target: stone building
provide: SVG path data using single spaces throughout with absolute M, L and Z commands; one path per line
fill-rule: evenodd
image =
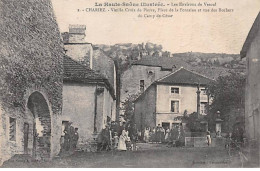
M 225 69 L 216 67 L 198 66 L 193 66 L 189 64 L 177 56 L 169 57 L 163 57 L 145 56 L 140 59 L 132 64 L 130 68 L 123 72 L 120 78 L 121 79 L 120 96 L 120 103 L 124 102 L 129 96 L 134 95 L 139 95 L 144 91 L 155 81 L 183 67 L 191 71 L 194 71 L 201 74 L 206 76 L 212 79 L 216 79 L 219 75 L 225 75 L 228 73 Z M 121 114 L 125 111 L 121 110 Z M 121 106 L 122 108 L 122 103 Z
M 259 127 L 260 119 L 259 121 L 260 103 L 260 13 L 259 13 L 246 39 L 240 54 L 242 58 L 246 58 L 247 62 L 247 73 L 246 86 L 245 109 L 245 133 L 246 137 L 249 141 L 250 161 L 258 165 L 258 168 L 260 163 L 259 150 L 259 140 L 260 134 Z
M 95 71 L 104 75 L 109 80 L 111 84 L 115 87 L 115 82 L 116 78 L 115 67 L 114 61 L 109 57 L 100 49 L 87 42 L 85 33 L 86 31 L 86 26 L 84 25 L 70 25 L 69 28 L 69 32 L 62 33 L 63 38 L 64 42 L 64 48 L 66 52 L 66 55 Z
M 69 32 L 62 33 L 63 40 L 64 44 L 64 48 L 66 52 L 66 55 L 82 64 L 83 65 L 102 75 L 107 79 L 114 90 L 117 90 L 116 68 L 114 61 L 109 57 L 100 49 L 94 46 L 86 41 L 86 26 L 84 25 L 70 25 L 69 28 Z
M 160 124 L 165 128 L 167 127 L 171 128 L 172 125 L 181 123 L 180 116 L 183 116 L 185 111 L 189 114 L 196 112 L 201 115 L 207 115 L 207 106 L 211 101 L 206 93 L 206 87 L 212 80 L 206 77 L 180 67 L 180 69 L 156 81 L 149 86 L 135 101 L 134 113 L 135 117 L 135 121 L 137 125 L 138 129 L 142 130 L 146 127 L 154 127 Z
M 187 63 L 178 59 L 170 57 L 160 57 L 144 56 L 146 57 L 142 57 L 142 59 L 137 61 L 132 64 L 132 66 L 121 75 L 121 82 L 120 101 L 123 102 L 126 100 L 129 95 L 138 94 L 142 93 L 144 91 L 155 81 L 178 69 L 183 66 L 183 67 L 187 68 L 189 67 Z
M 0 107 L 0 162 L 1 164 L 16 154 L 21 155 L 28 155 L 38 159 L 50 159 L 59 153 L 60 147 L 61 123 L 62 97 L 63 65 L 63 57 L 64 53 L 60 34 L 53 11 L 51 2 L 48 0 L 25 0 L 21 1 L 11 0 L 6 1 L 0 0 L 0 47 Z
M 104 128 L 107 123 L 116 118 L 115 98 L 114 89 L 110 83 L 108 79 L 101 74 L 93 70 L 88 68 L 77 61 L 65 55 L 64 60 L 64 71 L 63 94 L 63 124 L 69 121 L 72 122 L 72 125 L 79 128 L 79 143 L 84 145 L 88 141 L 93 139 L 92 133 L 96 132 L 100 132 Z

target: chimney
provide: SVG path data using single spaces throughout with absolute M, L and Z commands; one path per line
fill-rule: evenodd
M 85 36 L 86 26 L 84 25 L 69 25 L 69 43 L 83 43 L 85 42 L 85 38 L 86 34 Z

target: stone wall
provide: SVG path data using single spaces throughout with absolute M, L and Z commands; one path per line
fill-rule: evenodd
M 102 50 L 98 49 L 97 49 L 93 51 L 93 62 L 92 69 L 102 74 L 103 75 L 108 79 L 110 84 L 114 87 L 114 91 L 116 89 L 115 80 L 116 80 L 115 73 L 115 68 L 114 61 L 105 54 L 104 53 Z
M 161 71 L 161 67 L 146 66 L 140 65 L 133 65 L 121 75 L 121 82 L 120 101 L 123 102 L 124 102 L 129 95 L 140 93 L 140 80 L 144 80 L 144 89 L 146 89 L 155 81 L 172 72 L 170 71 Z
M 1 157 L 1 162 L 8 159 L 16 153 L 24 153 L 23 131 L 24 123 L 27 122 L 32 123 L 31 119 L 28 112 L 27 103 L 29 97 L 34 91 L 41 91 L 48 103 L 51 115 L 52 128 L 51 151 L 51 157 L 55 156 L 59 151 L 60 147 L 60 130 L 61 126 L 59 118 L 61 114 L 62 100 L 62 82 L 63 68 L 62 64 L 63 60 L 63 49 L 60 35 L 53 11 L 51 2 L 48 0 L 25 0 L 21 1 L 11 0 L 1 0 L 0 3 L 0 64 L 1 64 L 0 71 L 0 90 L 1 112 L 0 121 Z M 9 142 L 9 125 L 8 125 L 10 117 L 16 118 L 16 141 Z M 30 137 L 32 133 L 30 132 Z
M 156 86 L 150 86 L 143 95 L 139 97 L 140 98 L 136 101 L 135 102 L 135 108 L 134 112 L 135 118 L 135 122 L 136 124 L 138 129 L 140 129 L 144 130 L 145 127 L 151 127 L 151 128 L 156 126 L 156 117 L 155 113 L 156 105 Z
M 245 125 L 246 137 L 249 141 L 250 146 L 250 151 L 251 155 L 249 160 L 254 161 L 259 165 L 260 161 L 260 152 L 259 154 L 260 145 L 259 140 L 260 142 L 260 130 L 259 128 L 260 124 L 260 119 L 259 115 L 260 111 L 260 82 L 259 84 L 260 76 L 260 48 L 259 50 L 260 42 L 260 29 L 258 29 L 256 36 L 253 40 L 249 49 L 246 56 L 247 60 L 247 72 L 246 91 L 245 112 Z

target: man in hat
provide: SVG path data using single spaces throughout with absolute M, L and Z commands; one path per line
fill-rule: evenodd
M 106 125 L 105 129 L 102 130 L 102 134 L 103 140 L 102 145 L 102 149 L 109 150 L 110 148 L 110 134 L 109 125 Z
M 72 144 L 73 151 L 76 149 L 79 137 L 78 130 L 78 128 L 75 128 L 75 129 L 72 142 L 73 146 Z

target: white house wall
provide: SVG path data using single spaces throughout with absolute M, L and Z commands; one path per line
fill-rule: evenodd
M 91 138 L 94 130 L 94 108 L 95 96 L 94 94 L 95 90 L 95 85 L 91 86 L 72 84 L 64 84 L 63 89 L 63 115 L 62 117 L 64 121 L 72 121 L 73 123 L 72 125 L 79 128 L 78 133 L 79 131 L 79 137 L 80 137 L 79 141 L 85 141 Z
M 95 92 L 96 88 L 95 84 L 91 85 L 91 84 L 87 85 L 73 84 L 64 84 L 63 91 L 63 121 L 73 121 L 72 125 L 79 128 L 79 142 L 84 142 L 92 139 L 92 135 L 94 131 L 94 126 L 95 104 Z M 111 110 L 112 112 L 112 119 L 114 120 L 116 115 L 115 110 L 115 102 L 109 92 L 105 87 L 104 91 L 98 94 L 97 99 L 97 114 L 96 123 L 97 131 L 99 132 L 105 127 L 107 120 L 107 116 L 111 117 Z
M 185 110 L 187 110 L 187 113 L 190 114 L 197 111 L 197 87 L 195 86 L 190 86 L 180 85 L 182 86 L 176 85 L 157 85 L 157 92 L 156 119 L 156 124 L 161 124 L 162 122 L 166 122 L 173 123 L 173 122 L 174 118 L 178 116 L 182 116 Z M 171 100 L 175 100 L 179 101 L 179 113 L 175 113 L 171 112 Z M 179 88 L 179 94 L 172 94 L 171 91 L 171 87 L 174 87 Z M 201 95 L 201 102 L 207 102 L 207 96 L 205 95 Z M 175 122 L 177 123 L 181 121 L 174 121 Z M 200 87 L 201 89 L 204 87 Z

